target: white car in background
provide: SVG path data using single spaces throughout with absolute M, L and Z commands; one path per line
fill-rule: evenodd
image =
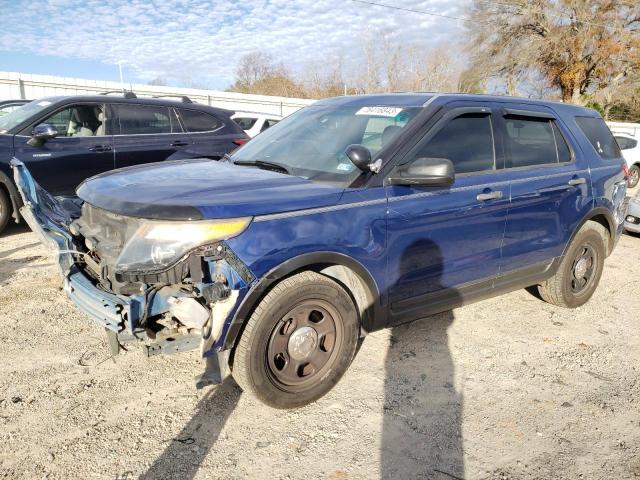
M 629 168 L 628 188 L 633 188 L 637 186 L 640 180 L 640 139 L 629 134 L 612 132 L 620 148 Z
M 252 138 L 258 134 L 279 122 L 283 118 L 276 115 L 258 113 L 244 112 L 236 112 L 231 118 Z
M 640 123 L 612 122 L 607 122 L 612 133 L 616 139 L 629 168 L 630 171 L 628 184 L 629 188 L 633 188 L 637 186 L 640 180 Z

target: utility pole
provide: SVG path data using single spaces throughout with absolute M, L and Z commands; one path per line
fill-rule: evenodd
M 125 92 L 125 90 L 123 78 L 122 61 L 118 61 L 119 73 L 120 80 L 122 91 Z

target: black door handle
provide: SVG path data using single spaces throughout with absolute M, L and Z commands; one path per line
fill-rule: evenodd
M 179 140 L 172 142 L 171 145 L 173 147 L 179 147 L 188 145 L 188 142 Z
M 568 185 L 573 186 L 584 184 L 586 184 L 586 179 L 584 178 L 576 178 L 569 180 Z
M 476 198 L 477 198 L 478 201 L 485 201 L 497 199 L 501 199 L 503 196 L 503 192 L 501 191 L 493 191 L 486 193 L 478 194 Z
M 111 146 L 107 145 L 95 145 L 97 146 L 90 147 L 88 150 L 92 152 L 98 152 L 98 153 L 111 151 L 112 150 Z

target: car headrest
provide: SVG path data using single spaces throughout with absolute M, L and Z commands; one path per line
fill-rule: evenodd
M 383 131 L 381 138 L 382 145 L 384 146 L 401 130 L 401 126 L 392 125 L 388 125 Z
M 83 124 L 95 124 L 99 123 L 93 108 L 88 106 L 78 106 L 73 111 L 73 119 L 76 123 Z

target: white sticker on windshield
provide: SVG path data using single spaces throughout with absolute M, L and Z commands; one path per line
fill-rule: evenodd
M 337 170 L 344 171 L 351 171 L 354 167 L 354 165 L 349 163 L 342 163 L 337 166 Z
M 41 107 L 46 107 L 50 105 L 51 105 L 52 102 L 48 101 L 41 101 L 36 104 Z
M 367 106 L 362 108 L 356 112 L 356 115 L 369 115 L 373 116 L 394 117 L 400 113 L 403 109 L 399 107 L 383 106 Z

